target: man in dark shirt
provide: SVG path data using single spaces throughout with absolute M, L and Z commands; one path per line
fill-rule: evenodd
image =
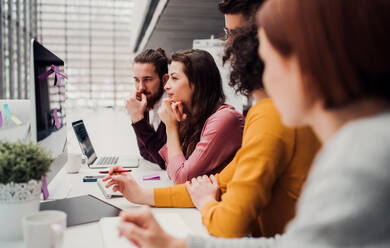
M 166 142 L 166 135 L 165 126 L 158 116 L 157 112 L 164 94 L 164 86 L 168 79 L 168 59 L 165 54 L 164 50 L 160 49 L 148 49 L 137 55 L 134 60 L 132 69 L 135 83 L 135 89 L 126 100 L 125 105 L 127 111 L 132 120 L 132 126 L 137 137 L 137 141 L 141 156 L 147 160 L 157 164 L 163 169 L 165 169 L 165 163 L 158 152 Z

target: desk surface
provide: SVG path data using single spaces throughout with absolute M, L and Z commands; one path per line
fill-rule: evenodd
M 124 155 L 139 156 L 135 135 L 130 125 L 130 120 L 127 115 L 123 110 L 106 109 L 83 109 L 75 111 L 68 111 L 68 151 L 71 153 L 81 153 L 81 151 L 71 126 L 71 122 L 81 119 L 85 120 L 84 121 L 92 143 L 98 155 Z M 82 178 L 87 175 L 98 175 L 97 169 L 90 169 L 86 166 L 82 167 L 79 173 L 75 174 L 68 174 L 65 170 L 66 164 L 51 182 L 48 187 L 51 199 L 61 199 L 65 197 L 71 197 L 89 194 L 93 195 L 118 207 L 124 210 L 130 210 L 138 205 L 131 203 L 124 198 L 105 199 L 96 182 L 92 182 L 86 183 L 82 182 Z M 100 232 L 98 222 L 70 227 L 65 231 L 64 248 L 88 247 L 103 248 L 103 243 Z M 144 187 L 161 187 L 173 185 L 172 181 L 168 177 L 166 171 L 161 170 L 158 165 L 143 160 L 139 168 L 134 169 L 132 173 L 138 183 Z M 177 213 L 192 232 L 192 234 L 201 235 L 208 235 L 206 228 L 202 225 L 200 213 L 196 209 L 160 208 L 152 208 L 153 213 Z M 157 181 L 143 181 L 142 176 L 153 173 L 159 173 L 161 179 Z M 7 247 L 23 247 L 22 243 L 14 244 L 7 244 Z

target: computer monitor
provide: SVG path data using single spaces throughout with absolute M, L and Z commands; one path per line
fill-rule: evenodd
M 56 66 L 61 71 L 63 71 L 64 61 L 47 49 L 34 39 L 31 39 L 31 45 L 30 78 L 31 82 L 30 86 L 31 114 L 31 141 L 39 143 L 42 148 L 51 153 L 54 159 L 47 177 L 49 183 L 67 161 L 67 151 L 66 147 L 67 139 L 66 109 L 65 102 L 66 98 L 65 93 L 65 88 L 64 84 L 58 84 L 54 85 L 55 72 L 47 77 L 40 76 L 50 70 L 52 65 Z

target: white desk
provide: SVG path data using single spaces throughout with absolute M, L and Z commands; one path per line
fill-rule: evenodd
M 71 126 L 71 122 L 76 120 L 83 119 L 92 142 L 98 155 L 104 154 L 125 155 L 138 155 L 138 149 L 134 132 L 130 125 L 129 119 L 127 115 L 123 110 L 103 109 L 96 110 L 88 109 L 83 110 L 68 111 L 68 148 L 69 152 L 74 152 L 81 153 L 76 137 Z M 137 206 L 129 202 L 124 198 L 114 198 L 107 201 L 95 182 L 83 183 L 82 178 L 86 175 L 96 175 L 98 170 L 89 168 L 84 166 L 78 174 L 66 174 L 64 167 L 49 184 L 50 198 L 72 197 L 89 194 L 93 195 L 114 205 L 122 209 L 127 210 Z M 67 228 L 65 233 L 64 248 L 90 247 L 99 248 L 103 248 L 103 243 L 98 223 L 96 222 Z M 169 186 L 173 184 L 167 175 L 166 171 L 161 170 L 158 166 L 147 161 L 143 160 L 140 167 L 133 170 L 132 174 L 140 185 L 144 187 L 160 187 Z M 188 226 L 192 233 L 198 235 L 208 235 L 207 231 L 201 222 L 200 212 L 195 209 L 161 208 L 152 208 L 153 213 L 177 213 Z M 159 173 L 161 178 L 159 181 L 142 181 L 142 176 L 152 173 Z M 24 247 L 20 244 L 16 245 L 9 245 L 6 247 Z

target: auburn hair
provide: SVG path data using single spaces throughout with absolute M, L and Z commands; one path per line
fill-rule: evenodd
M 258 24 L 264 31 L 272 46 L 283 56 L 287 57 L 292 55 L 297 56 L 304 79 L 304 86 L 307 94 L 318 94 L 324 99 L 325 107 L 329 109 L 341 107 L 364 98 L 377 97 L 390 101 L 390 17 L 389 13 L 390 7 L 390 1 L 384 0 L 273 0 L 265 2 L 259 11 L 257 17 Z

